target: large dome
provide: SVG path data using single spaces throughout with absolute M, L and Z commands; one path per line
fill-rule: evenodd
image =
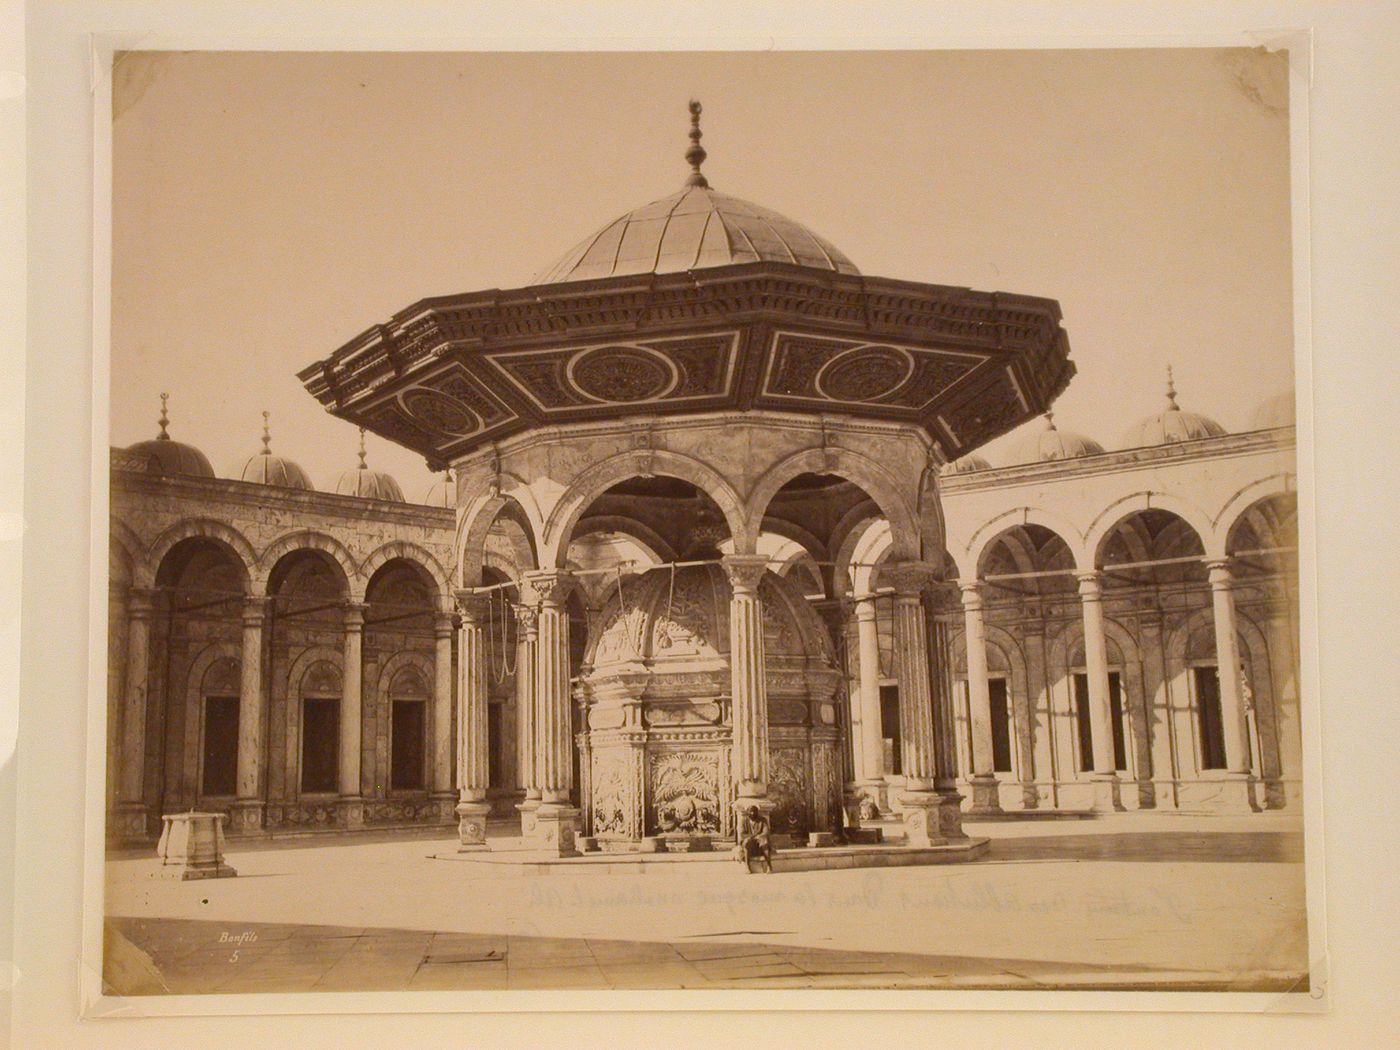
M 270 445 L 269 414 L 266 410 L 263 414 L 264 424 L 262 441 L 264 448 L 247 459 L 240 472 L 240 480 L 251 483 L 314 491 L 314 487 L 306 471 L 297 463 L 271 453 Z
M 799 223 L 770 210 L 714 191 L 707 186 L 688 186 L 680 192 L 624 214 L 584 240 L 534 278 L 531 284 L 551 284 L 645 273 L 669 273 L 755 262 L 778 262 L 848 274 L 860 273 L 853 263 L 831 243 Z

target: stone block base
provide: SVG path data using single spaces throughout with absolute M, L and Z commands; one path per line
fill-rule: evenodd
M 1181 809 L 1232 814 L 1258 812 L 1264 809 L 1266 791 L 1264 785 L 1249 775 L 1238 774 L 1207 780 L 1202 780 L 1181 785 Z
M 951 842 L 957 842 L 968 838 L 962 827 L 962 808 L 963 796 L 954 791 L 939 793 L 938 801 L 939 832 L 944 839 Z
M 343 798 L 338 800 L 336 804 L 337 818 L 340 825 L 346 828 L 361 828 L 364 824 L 364 801 L 359 798 Z
M 135 841 L 146 840 L 150 832 L 147 807 L 141 803 L 120 803 L 113 812 L 110 832 L 113 838 L 122 841 Z
M 489 848 L 486 838 L 486 829 L 487 817 L 490 811 L 490 803 L 483 800 L 460 801 L 455 807 L 455 813 L 458 819 L 459 851 L 485 850 Z
M 929 793 L 906 793 L 902 799 L 904 810 L 903 826 L 906 834 L 906 846 L 914 848 L 924 848 L 946 844 L 947 840 L 941 830 L 941 808 L 939 796 Z
M 529 838 L 525 848 L 531 852 L 563 857 L 578 856 L 575 840 L 580 826 L 581 811 L 565 805 L 543 804 L 534 811 L 534 833 Z
M 974 776 L 969 782 L 971 793 L 971 804 L 968 812 L 968 816 L 998 815 L 1003 812 L 1000 796 L 1000 786 L 996 776 Z
M 1092 781 L 1092 797 L 1091 808 L 1093 812 L 1102 813 L 1121 812 L 1125 810 L 1121 796 L 1121 784 L 1117 777 L 1111 776 L 1095 776 Z
M 257 834 L 265 828 L 265 806 L 258 800 L 240 800 L 234 802 L 229 811 L 229 833 L 239 835 Z
M 536 815 L 541 804 L 540 799 L 526 799 L 515 807 L 520 817 L 521 838 L 527 840 L 535 837 L 537 820 Z

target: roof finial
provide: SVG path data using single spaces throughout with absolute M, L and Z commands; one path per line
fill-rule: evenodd
M 163 392 L 160 394 L 161 408 L 161 413 L 158 421 L 160 429 L 158 439 L 165 440 L 170 440 L 169 436 L 167 432 L 168 422 L 167 402 L 169 397 L 168 393 Z
M 1173 369 L 1171 364 L 1167 364 L 1167 395 L 1169 402 L 1169 411 L 1174 410 L 1180 410 L 1176 400 L 1177 392 L 1174 384 Z
M 1046 427 L 1047 431 L 1054 431 L 1057 429 L 1054 423 L 1054 413 L 1053 409 L 1048 409 L 1044 414 L 1046 422 Z
M 691 116 L 691 129 L 689 133 L 691 144 L 684 155 L 693 170 L 685 182 L 688 187 L 710 188 L 708 181 L 700 169 L 707 156 L 705 149 L 700 144 L 702 133 L 699 126 L 702 105 L 697 99 L 690 99 L 689 108 Z
M 263 430 L 262 441 L 263 447 L 261 455 L 270 455 L 270 425 L 269 427 L 270 412 L 266 410 L 262 411 L 263 423 Z
M 364 427 L 359 427 L 359 449 L 358 453 L 359 463 L 359 470 L 367 470 L 365 436 L 366 431 Z

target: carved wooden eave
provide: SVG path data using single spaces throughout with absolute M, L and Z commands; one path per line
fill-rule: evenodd
M 1065 387 L 1074 371 L 1058 304 L 1049 299 L 842 274 L 765 261 L 682 273 L 629 276 L 505 291 L 495 290 L 422 300 L 298 373 L 305 386 L 330 412 L 424 455 L 433 466 L 455 461 L 484 444 L 527 430 L 584 421 L 706 412 L 763 410 L 919 424 L 949 459 L 964 455 L 1045 410 Z

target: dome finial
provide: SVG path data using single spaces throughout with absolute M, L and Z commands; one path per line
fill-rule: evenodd
M 359 427 L 359 449 L 358 453 L 359 463 L 359 470 L 367 470 L 365 435 L 366 432 L 364 427 Z
M 160 429 L 157 439 L 166 440 L 170 440 L 167 430 L 169 421 L 168 417 L 167 404 L 169 396 L 165 391 L 160 394 L 161 408 L 161 413 L 158 421 Z
M 1177 403 L 1177 392 L 1174 385 L 1173 366 L 1169 363 L 1167 366 L 1167 396 L 1169 403 L 1169 410 L 1179 410 Z
M 262 441 L 263 447 L 261 455 L 270 455 L 270 427 L 269 423 L 270 417 L 270 412 L 266 410 L 262 411 L 263 423 L 263 430 Z
M 689 133 L 691 144 L 684 155 L 693 170 L 685 182 L 688 187 L 710 188 L 708 181 L 701 171 L 701 166 L 708 155 L 700 143 L 702 133 L 699 126 L 702 104 L 696 99 L 690 99 L 689 108 L 691 116 L 691 129 Z

